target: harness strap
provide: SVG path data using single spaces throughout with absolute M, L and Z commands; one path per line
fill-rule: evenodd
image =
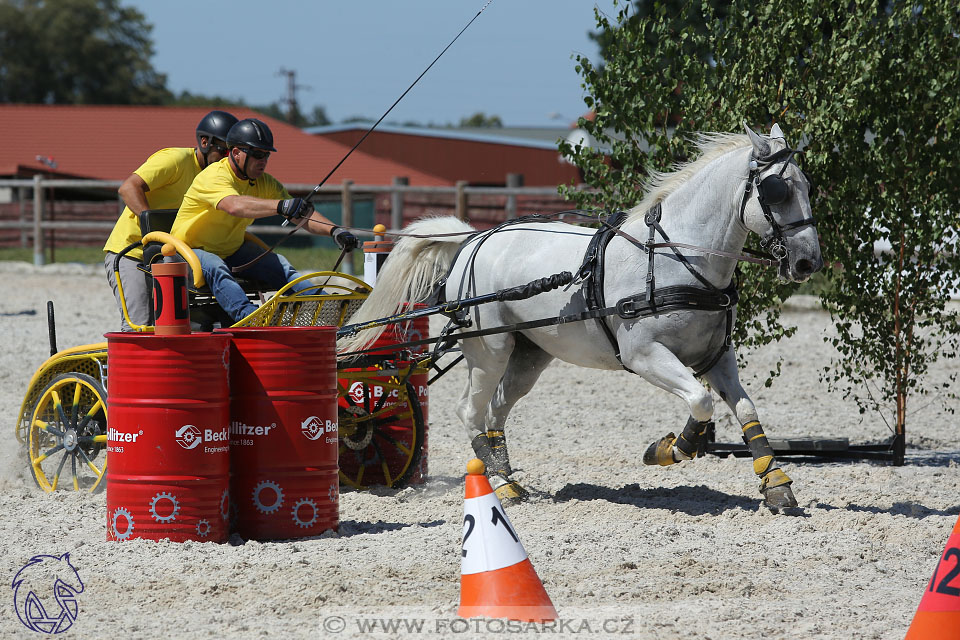
M 415 346 L 480 337 L 502 333 L 514 332 L 593 319 L 601 319 L 615 314 L 628 319 L 651 316 L 673 310 L 727 311 L 727 337 L 724 347 L 729 347 L 733 312 L 738 300 L 736 286 L 732 284 L 724 290 L 715 292 L 705 291 L 697 287 L 683 285 L 667 287 L 658 290 L 652 305 L 640 294 L 622 299 L 614 306 L 589 310 L 577 313 L 523 322 L 507 326 L 495 327 L 411 341 L 389 346 L 391 352 L 399 352 Z M 354 357 L 376 352 L 383 354 L 385 348 L 381 346 L 338 355 L 342 357 Z M 712 367 L 727 348 L 723 348 L 708 365 L 694 374 L 700 376 Z
M 606 248 L 609 243 L 618 232 L 618 228 L 627 218 L 627 212 L 620 211 L 611 214 L 603 223 L 603 227 L 594 234 L 588 246 L 583 264 L 578 272 L 578 279 L 587 283 L 584 290 L 586 304 L 589 310 L 601 309 L 605 307 L 604 282 L 604 260 Z M 618 361 L 622 364 L 619 345 L 609 326 L 602 317 L 597 317 L 598 324 L 609 342 Z

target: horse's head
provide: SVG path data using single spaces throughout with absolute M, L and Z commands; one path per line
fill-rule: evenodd
M 762 236 L 762 243 L 779 261 L 779 275 L 784 279 L 802 283 L 823 266 L 815 220 L 811 212 L 809 197 L 810 183 L 792 158 L 796 152 L 787 145 L 779 125 L 774 124 L 769 137 L 759 135 L 743 124 L 753 145 L 748 176 L 749 183 L 740 205 L 740 219 L 746 228 Z

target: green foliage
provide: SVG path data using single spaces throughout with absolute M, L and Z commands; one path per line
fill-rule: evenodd
M 503 126 L 501 118 L 495 115 L 489 116 L 481 112 L 478 112 L 468 117 L 460 119 L 459 127 L 501 128 Z
M 323 126 L 331 123 L 327 116 L 325 110 L 322 106 L 315 106 L 310 116 L 306 116 L 298 110 L 293 113 L 293 117 L 277 103 L 272 103 L 265 106 L 257 106 L 252 108 L 263 114 L 291 124 L 299 128 L 314 126 Z
M 898 432 L 903 430 L 907 395 L 923 391 L 922 376 L 935 358 L 957 354 L 958 315 L 945 306 L 946 294 L 960 272 L 955 232 L 960 208 L 960 163 L 955 162 L 960 112 L 960 20 L 955 0 L 889 3 L 876 0 L 738 0 L 721 3 L 704 0 L 695 3 L 643 2 L 643 16 L 622 3 L 617 17 L 595 12 L 605 59 L 602 67 L 579 55 L 575 62 L 595 118 L 578 122 L 609 154 L 562 143 L 561 152 L 573 157 L 588 182 L 600 190 L 596 196 L 567 191 L 581 206 L 630 207 L 640 200 L 644 177 L 650 169 L 665 170 L 692 154 L 691 135 L 701 131 L 741 131 L 741 119 L 761 130 L 778 121 L 793 144 L 806 143 L 801 164 L 814 178 L 813 212 L 818 219 L 826 269 L 822 300 L 837 321 L 839 360 L 826 370 L 823 379 L 867 407 L 895 403 Z M 750 348 L 791 333 L 777 324 L 777 306 L 795 287 L 776 282 L 773 271 L 744 264 L 736 342 Z M 892 253 L 875 255 L 872 244 L 884 238 L 893 243 Z M 865 381 L 879 389 L 872 401 Z
M 152 27 L 146 23 L 143 15 L 135 9 L 120 6 L 117 0 L 0 0 L 0 102 L 67 104 L 159 104 L 169 97 L 165 75 L 156 72 L 149 61 L 154 51 L 150 35 Z

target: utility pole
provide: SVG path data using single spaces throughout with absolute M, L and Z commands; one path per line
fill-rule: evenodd
M 291 124 L 295 124 L 299 111 L 296 95 L 298 89 L 306 89 L 310 87 L 296 83 L 296 71 L 282 68 L 278 71 L 277 75 L 284 76 L 287 78 L 287 83 L 286 94 L 282 102 L 285 108 L 287 119 Z

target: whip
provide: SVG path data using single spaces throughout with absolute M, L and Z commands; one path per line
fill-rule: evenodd
M 314 188 L 310 194 L 304 199 L 307 203 L 319 193 L 322 186 L 364 141 L 419 81 L 485 10 L 493 0 L 488 0 L 477 13 L 443 49 L 435 58 L 383 114 L 364 134 L 343 157 Z M 249 263 L 233 268 L 232 271 L 239 272 L 251 266 L 273 250 L 292 235 L 306 223 L 309 218 L 303 218 L 287 235 L 282 237 L 265 252 Z M 286 226 L 290 220 L 285 220 L 281 226 Z

